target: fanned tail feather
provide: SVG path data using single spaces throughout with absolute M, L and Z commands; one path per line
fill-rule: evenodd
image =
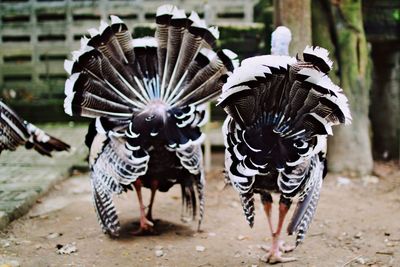
M 347 99 L 340 88 L 332 83 L 328 76 L 321 69 L 325 70 L 333 64 L 327 58 L 327 51 L 321 48 L 306 48 L 303 62 L 287 56 L 262 56 L 246 59 L 241 66 L 234 71 L 223 88 L 223 92 L 218 102 L 242 129 L 249 128 L 239 142 L 243 142 L 252 147 L 247 155 L 249 159 L 242 162 L 246 167 L 260 171 L 260 164 L 257 164 L 258 153 L 254 151 L 259 150 L 265 152 L 267 148 L 273 156 L 275 164 L 278 169 L 282 168 L 286 165 L 293 165 L 302 157 L 308 157 L 310 149 L 317 145 L 316 136 L 331 135 L 333 125 L 350 123 L 351 119 L 350 111 L 348 107 Z M 267 144 L 260 139 L 254 137 L 253 131 L 266 131 L 268 128 L 270 132 L 269 140 L 280 140 L 282 147 L 273 147 L 272 141 Z M 297 145 L 298 140 L 304 138 L 307 144 Z
M 90 38 L 82 37 L 80 50 L 73 52 L 73 61 L 66 60 L 64 66 L 67 72 L 71 75 L 65 85 L 65 101 L 64 108 L 67 114 L 88 117 L 128 118 L 147 110 L 150 104 L 158 100 L 173 108 L 183 108 L 188 105 L 198 106 L 214 98 L 219 94 L 228 74 L 238 65 L 236 54 L 226 49 L 216 53 L 212 51 L 216 40 L 220 37 L 217 28 L 207 26 L 194 11 L 188 18 L 184 11 L 170 5 L 165 5 L 158 8 L 156 18 L 156 29 L 155 38 L 148 37 L 144 38 L 132 39 L 131 34 L 121 19 L 116 16 L 111 16 L 111 24 L 101 21 L 99 29 L 89 29 Z

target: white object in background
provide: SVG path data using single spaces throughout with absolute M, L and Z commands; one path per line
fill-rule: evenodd
M 284 26 L 280 26 L 275 29 L 271 36 L 271 54 L 274 55 L 289 55 L 289 45 L 291 41 L 292 37 L 290 29 Z

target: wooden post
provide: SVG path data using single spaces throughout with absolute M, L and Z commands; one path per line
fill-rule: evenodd
M 106 21 L 108 21 L 107 10 L 108 10 L 107 6 L 108 8 L 108 1 L 106 0 L 100 0 L 99 7 L 101 16 L 101 20 Z
M 72 30 L 73 26 L 73 22 L 72 5 L 72 0 L 66 0 L 66 6 L 67 4 L 66 11 L 66 21 L 67 27 L 66 38 L 65 43 L 67 47 L 73 47 L 73 45 L 74 39 Z
M 31 30 L 30 39 L 30 45 L 32 49 L 32 53 L 31 62 L 33 67 L 32 68 L 32 73 L 31 77 L 33 86 L 31 88 L 32 90 L 36 90 L 35 89 L 40 82 L 39 75 L 39 73 L 35 67 L 35 66 L 39 66 L 40 62 L 39 61 L 39 53 L 38 48 L 39 50 L 38 37 L 37 15 L 36 12 L 36 0 L 30 0 L 30 26 Z M 36 93 L 32 93 L 33 95 Z
M 254 21 L 254 1 L 245 1 L 244 6 L 244 21 L 249 23 Z

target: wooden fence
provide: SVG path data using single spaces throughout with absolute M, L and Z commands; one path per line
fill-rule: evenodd
M 87 29 L 99 24 L 100 19 L 106 20 L 110 14 L 118 14 L 130 27 L 137 27 L 154 21 L 155 12 L 158 6 L 164 3 L 172 3 L 188 10 L 195 10 L 212 23 L 217 24 L 233 22 L 252 22 L 254 0 L 249 1 L 243 0 L 223 0 L 206 2 L 190 0 L 184 1 L 126 0 L 91 0 L 87 1 L 77 0 L 0 0 L 0 83 L 1 97 L 31 100 L 37 97 L 41 99 L 61 98 L 63 84 L 67 75 L 63 69 L 63 60 L 67 58 L 70 51 L 79 47 L 78 42 Z
M 225 25 L 224 41 L 221 45 L 235 50 L 242 49 L 242 55 L 248 55 L 256 52 L 263 40 L 263 26 L 251 24 L 253 20 L 253 11 L 256 0 L 225 0 L 211 1 L 195 0 L 158 1 L 154 0 L 91 0 L 87 1 L 77 0 L 0 0 L 0 98 L 6 98 L 6 101 L 12 102 L 14 108 L 26 118 L 35 121 L 45 121 L 57 118 L 63 121 L 66 117 L 62 109 L 62 104 L 64 83 L 67 75 L 63 68 L 63 60 L 70 57 L 69 52 L 79 48 L 80 37 L 85 34 L 88 28 L 96 27 L 99 23 L 100 19 L 107 20 L 110 14 L 115 14 L 121 17 L 131 29 L 135 29 L 134 36 L 138 37 L 151 34 L 154 28 L 154 23 L 155 12 L 158 6 L 164 3 L 171 3 L 187 10 L 195 10 L 211 24 Z M 205 129 L 209 136 L 205 144 L 205 162 L 208 170 L 211 165 L 211 146 L 216 145 L 222 145 L 222 137 L 220 131 L 220 123 L 216 122 Z M 232 24 L 241 26 L 237 28 L 230 26 Z

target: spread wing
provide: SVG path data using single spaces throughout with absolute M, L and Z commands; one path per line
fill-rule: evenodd
M 15 150 L 19 146 L 25 144 L 29 137 L 29 134 L 26 128 L 24 121 L 12 110 L 6 105 L 0 101 L 0 154 L 2 150 Z

